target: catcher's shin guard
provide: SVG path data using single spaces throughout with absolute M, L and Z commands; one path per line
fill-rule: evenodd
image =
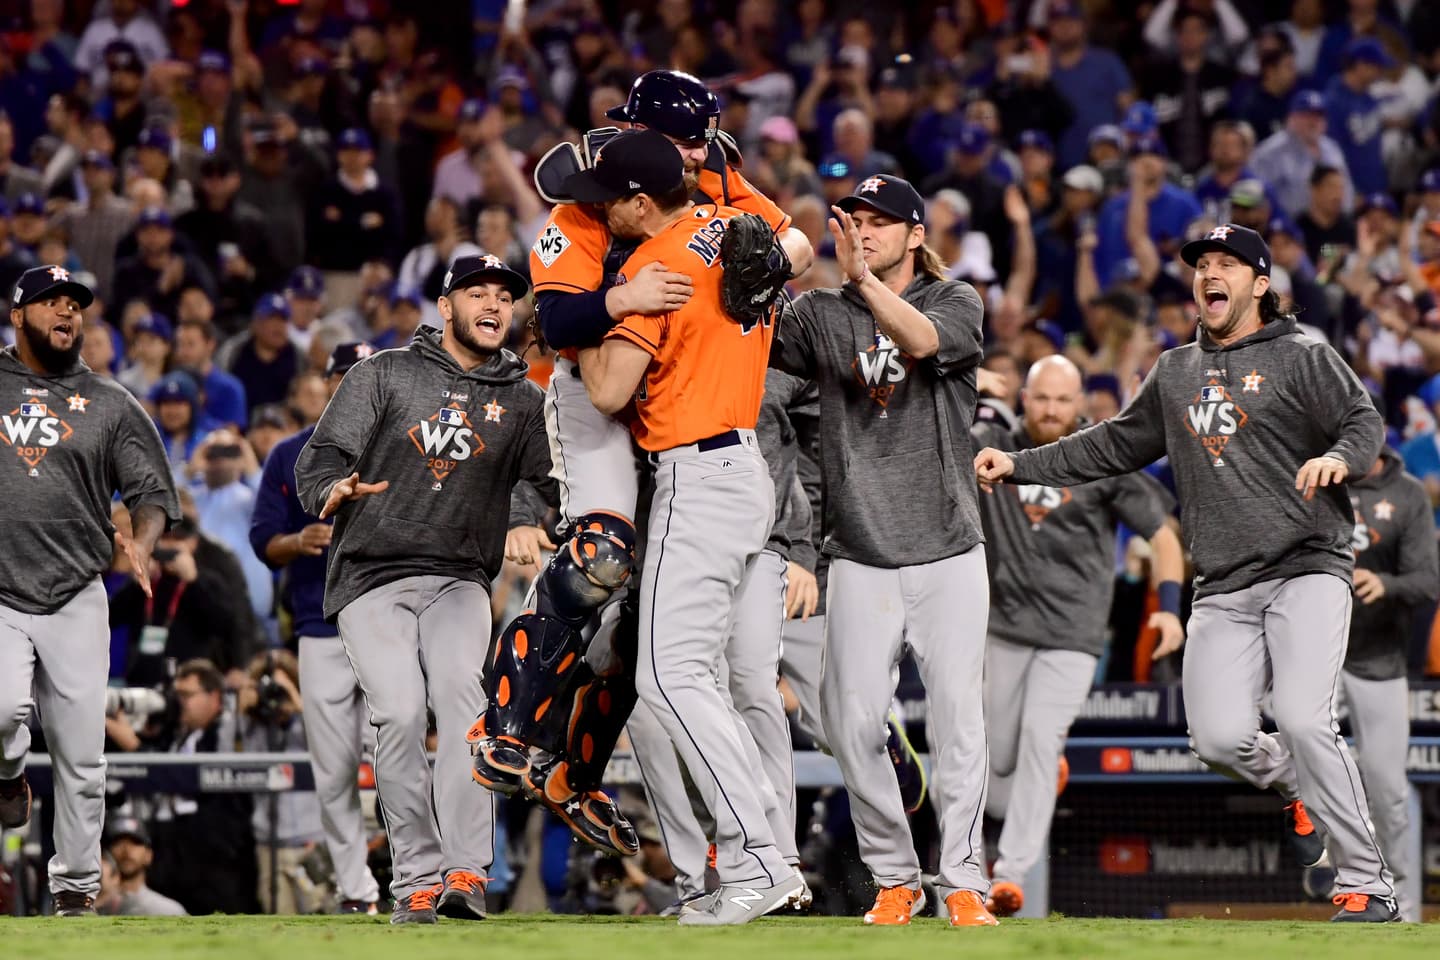
M 626 583 L 634 567 L 634 527 L 628 520 L 612 513 L 591 513 L 577 519 L 568 538 L 537 579 L 533 589 L 535 606 L 515 619 L 498 639 L 494 657 L 485 678 L 486 711 L 471 729 L 469 738 L 474 756 L 473 778 L 483 785 L 504 793 L 513 793 L 529 764 L 528 747 L 538 747 L 557 754 L 564 751 L 572 724 L 570 706 L 577 690 L 592 677 L 583 660 L 587 625 L 595 611 Z
M 606 768 L 637 699 L 635 676 L 638 641 L 638 592 L 632 591 L 620 603 L 620 613 L 603 665 L 594 665 L 598 675 L 576 691 L 567 743 L 572 782 L 579 790 L 597 789 L 602 782 Z

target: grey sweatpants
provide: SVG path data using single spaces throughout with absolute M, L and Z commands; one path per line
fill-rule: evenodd
M 23 773 L 32 736 L 25 722 L 36 705 L 52 763 L 55 808 L 54 841 L 56 852 L 47 867 L 51 892 L 67 891 L 95 895 L 100 887 L 100 844 L 104 821 L 105 767 L 105 692 L 109 668 L 108 600 L 102 582 L 97 578 L 53 615 L 29 615 L 0 605 L 0 779 L 14 779 Z
M 1004 819 L 992 878 L 1021 884 L 1032 867 L 1042 858 L 1055 808 L 1059 762 L 1068 732 L 1083 706 L 1096 669 L 1097 656 L 1077 651 L 1041 648 L 1013 643 L 991 636 L 988 641 L 985 660 L 985 718 L 990 755 L 989 814 Z
M 941 846 L 937 884 L 944 896 L 958 889 L 988 894 L 981 829 L 988 774 L 982 683 L 989 591 L 983 545 L 966 553 L 928 564 L 886 570 L 836 558 L 831 567 L 827 592 L 826 641 L 820 689 L 822 723 L 847 788 L 861 856 L 878 886 L 919 886 L 921 870 L 896 778 L 886 751 L 886 720 L 894 690 L 892 672 L 906 645 L 912 650 L 927 694 L 927 733 L 932 761 L 929 787 L 940 824 Z
M 470 775 L 471 759 L 465 733 L 486 705 L 481 685 L 490 630 L 489 596 L 480 584 L 438 576 L 404 578 L 368 592 L 341 610 L 337 625 L 376 732 L 375 773 L 380 803 L 384 810 L 394 866 L 391 894 L 397 899 L 441 882 L 448 871 L 461 869 L 485 875 L 493 859 L 494 798 L 490 791 L 476 789 Z M 427 702 L 435 715 L 438 739 L 433 777 L 426 757 Z
M 798 702 L 796 720 L 801 730 L 814 741 L 818 749 L 829 753 L 829 744 L 822 727 L 820 716 L 820 683 L 824 650 L 826 617 L 818 613 L 807 620 L 791 619 L 784 623 L 781 656 L 781 673 L 787 680 Z
M 300 684 L 305 708 L 302 713 L 324 836 L 336 874 L 336 884 L 340 899 L 375 902 L 379 900 L 379 887 L 367 864 L 367 845 L 356 773 L 362 760 L 364 738 L 371 733 L 364 719 L 364 701 L 340 637 L 299 637 Z
M 1412 823 L 1408 815 L 1410 788 L 1407 772 L 1410 727 L 1408 707 L 1408 684 L 1404 677 L 1387 680 L 1369 680 L 1341 671 L 1342 693 L 1349 709 L 1350 723 L 1355 741 L 1357 764 L 1363 781 L 1375 830 L 1394 878 L 1400 914 L 1406 922 L 1421 922 L 1420 871 L 1416 860 L 1418 824 Z
M 749 563 L 763 548 L 775 516 L 773 487 L 752 431 L 741 431 L 745 443 L 701 453 L 691 446 L 659 454 L 641 589 L 637 690 L 671 738 L 716 824 L 717 870 L 722 883 L 775 886 L 793 873 L 778 849 L 766 808 L 775 806 L 773 791 L 757 773 L 761 767 L 741 718 L 719 688 L 718 675 L 737 596 Z
M 1335 696 L 1346 651 L 1352 594 L 1346 581 L 1325 573 L 1259 583 L 1235 592 L 1204 597 L 1193 605 L 1183 666 L 1183 691 L 1192 747 L 1197 756 L 1214 770 L 1263 789 L 1273 787 L 1287 799 L 1301 799 L 1325 837 L 1340 891 L 1394 897 L 1394 884 L 1371 826 L 1362 780 L 1336 722 Z M 1272 711 L 1279 733 L 1273 736 L 1260 730 L 1260 705 L 1267 691 L 1272 693 Z

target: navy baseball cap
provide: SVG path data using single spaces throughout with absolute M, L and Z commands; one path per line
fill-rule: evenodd
M 1048 9 L 1048 16 L 1049 20 L 1062 19 L 1083 19 L 1083 13 L 1079 5 L 1071 0 L 1052 0 Z
M 478 98 L 471 98 L 463 102 L 459 111 L 458 118 L 460 122 L 474 122 L 481 119 L 486 109 L 486 102 Z
M 173 145 L 169 132 L 164 126 L 150 125 L 142 129 L 137 140 L 137 146 L 151 148 L 168 153 Z
M 665 135 L 654 129 L 624 131 L 611 139 L 599 150 L 593 167 L 572 174 L 566 178 L 563 188 L 568 195 L 581 202 L 601 203 L 641 193 L 656 196 L 672 192 L 683 185 L 684 165 L 681 156 Z
M 131 816 L 116 816 L 108 823 L 105 830 L 106 844 L 113 844 L 122 839 L 130 839 L 147 847 L 151 845 L 150 837 L 144 823 L 138 818 Z
M 1154 133 L 1140 135 L 1130 146 L 1129 154 L 1132 158 L 1146 155 L 1152 155 L 1164 158 L 1169 156 L 1165 143 L 1159 135 Z
M 324 293 L 325 285 L 324 275 L 318 268 L 307 265 L 303 265 L 296 268 L 288 279 L 286 290 L 294 296 L 312 299 L 321 299 Z
M 1289 106 L 1289 113 L 1305 112 L 1322 114 L 1326 112 L 1325 96 L 1317 90 L 1300 90 L 1292 96 Z
M 137 226 L 141 227 L 150 226 L 160 226 L 168 228 L 173 227 L 173 221 L 167 209 L 160 206 L 148 206 L 138 216 Z
M 1271 253 L 1264 239 L 1256 231 L 1231 223 L 1218 225 L 1203 237 L 1186 243 L 1181 249 L 1180 256 L 1185 263 L 1194 267 L 1201 255 L 1207 252 L 1218 251 L 1230 253 L 1252 267 L 1259 276 L 1270 276 Z
M 368 132 L 362 128 L 354 127 L 344 130 L 339 137 L 337 143 L 337 150 L 360 150 L 369 151 L 373 149 L 373 144 Z
M 134 44 L 127 40 L 117 38 L 106 45 L 103 51 L 103 57 L 108 71 L 123 71 L 144 74 L 144 67 L 138 49 Z
M 114 164 L 112 158 L 107 154 L 99 150 L 92 149 L 85 152 L 82 157 L 82 166 L 100 169 L 110 170 L 114 170 Z
M 838 201 L 836 206 L 847 213 L 853 213 L 859 206 L 867 206 L 903 222 L 918 224 L 923 222 L 925 205 L 920 195 L 908 181 L 892 175 L 876 175 L 868 178 L 858 184 L 853 194 Z
M 1358 204 L 1357 215 L 1362 215 L 1373 210 L 1382 210 L 1392 215 L 1398 215 L 1398 207 L 1394 200 L 1388 193 L 1376 192 L 1364 196 Z
M 13 209 L 15 216 L 27 214 L 31 215 L 44 216 L 45 212 L 44 200 L 37 194 L 27 191 L 16 198 Z
M 1042 130 L 1036 129 L 1028 129 L 1021 132 L 1018 139 L 1018 145 L 1019 149 L 1031 148 L 1038 149 L 1054 154 L 1054 144 L 1049 134 Z
M 196 69 L 198 73 L 210 72 L 228 74 L 230 70 L 230 61 L 226 55 L 217 51 L 208 50 L 202 52 L 196 60 Z
M 961 127 L 955 142 L 957 149 L 963 154 L 973 156 L 981 154 L 990 144 L 991 139 L 989 131 L 978 124 L 966 123 Z
M 375 353 L 374 348 L 368 343 L 361 341 L 352 341 L 338 344 L 332 351 L 327 361 L 324 373 L 326 377 L 338 374 L 342 375 L 357 364 Z
M 483 282 L 496 282 L 502 284 L 516 300 L 528 294 L 529 284 L 523 275 L 512 269 L 502 260 L 493 255 L 488 254 L 481 256 L 465 256 L 456 258 L 451 264 L 444 277 L 442 294 L 447 296 L 455 291 Z M 679 154 L 666 141 L 667 153 L 679 162 Z
M 306 56 L 301 58 L 295 66 L 295 73 L 297 77 L 306 77 L 323 75 L 328 72 L 329 64 L 324 58 L 316 56 Z
M 12 290 L 11 303 L 13 308 L 18 308 L 56 294 L 62 293 L 73 297 L 83 310 L 94 302 L 94 294 L 89 287 L 72 278 L 68 270 L 58 265 L 43 265 L 28 269 L 17 279 Z
M 167 402 L 187 402 L 193 406 L 199 402 L 199 388 L 195 380 L 186 371 L 176 370 L 165 375 L 152 389 L 149 396 L 150 401 L 155 404 Z
M 1419 179 L 1418 188 L 1419 192 L 1440 192 L 1440 167 L 1436 167 L 1425 171 Z
M 288 321 L 290 317 L 290 307 L 285 297 L 277 293 L 268 293 L 259 298 L 253 312 L 253 318 L 260 319 L 275 316 L 280 316 Z
M 1387 70 L 1395 65 L 1395 61 L 1377 38 L 1363 36 L 1352 39 L 1344 48 L 1342 61 L 1346 67 L 1356 63 L 1369 63 Z
M 1304 235 L 1302 230 L 1286 216 L 1281 215 L 1272 217 L 1266 227 L 1267 234 L 1272 237 L 1282 234 L 1303 243 Z
M 391 309 L 403 303 L 419 308 L 422 304 L 422 299 L 418 292 L 412 288 L 403 287 L 397 283 L 393 285 L 389 293 L 388 302 Z
M 174 333 L 172 324 L 165 316 L 152 312 L 141 316 L 134 323 L 132 327 L 132 334 L 146 333 L 153 335 L 169 342 L 173 340 Z

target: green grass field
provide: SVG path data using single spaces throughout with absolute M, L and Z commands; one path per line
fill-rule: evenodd
M 1402 925 L 1339 927 L 1324 923 L 1295 922 L 1071 920 L 1005 921 L 999 929 L 955 930 L 932 918 L 901 929 L 866 928 L 854 920 L 807 918 L 768 919 L 742 928 L 709 929 L 677 928 L 673 921 L 653 919 L 529 917 L 510 915 L 479 923 L 444 921 L 437 927 L 390 928 L 383 918 L 286 918 L 243 917 L 172 920 L 117 918 L 78 920 L 0 918 L 3 956 L 26 960 L 147 960 L 334 957 L 344 960 L 386 960 L 521 957 L 531 960 L 666 960 L 844 960 L 848 958 L 900 958 L 914 960 L 1063 957 L 1120 960 L 1139 958 L 1230 960 L 1249 957 L 1360 960 L 1396 957 L 1435 957 L 1440 945 L 1440 925 L 1428 927 Z

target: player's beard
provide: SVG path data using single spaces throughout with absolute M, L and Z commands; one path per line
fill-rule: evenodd
M 461 321 L 457 318 L 452 319 L 450 325 L 457 342 L 473 353 L 487 359 L 495 356 L 503 345 L 503 340 L 499 345 L 489 346 L 480 342 L 477 336 L 476 331 L 479 321 L 479 316 L 474 319 L 467 321 Z
M 30 323 L 29 319 L 22 316 L 20 331 L 36 360 L 50 373 L 60 373 L 71 368 L 80 354 L 83 344 L 84 336 L 83 331 L 79 330 L 79 322 L 74 320 L 69 322 L 73 332 L 71 346 L 62 350 L 51 345 L 49 333 Z
M 1221 341 L 1225 340 L 1246 323 L 1248 311 L 1258 310 L 1258 302 L 1252 298 L 1247 300 L 1233 295 L 1229 298 L 1228 308 L 1217 324 L 1212 325 L 1203 308 L 1204 298 L 1202 292 L 1200 321 L 1207 334 L 1212 340 Z
M 698 190 L 700 177 L 701 168 L 697 166 L 692 170 L 688 168 L 684 171 L 683 178 L 686 189 L 689 194 L 693 194 Z
M 869 262 L 870 271 L 881 281 L 885 281 L 896 268 L 903 263 L 906 257 L 913 256 L 913 252 L 902 247 L 899 253 L 891 257 L 885 257 L 884 250 L 877 250 L 875 259 Z

